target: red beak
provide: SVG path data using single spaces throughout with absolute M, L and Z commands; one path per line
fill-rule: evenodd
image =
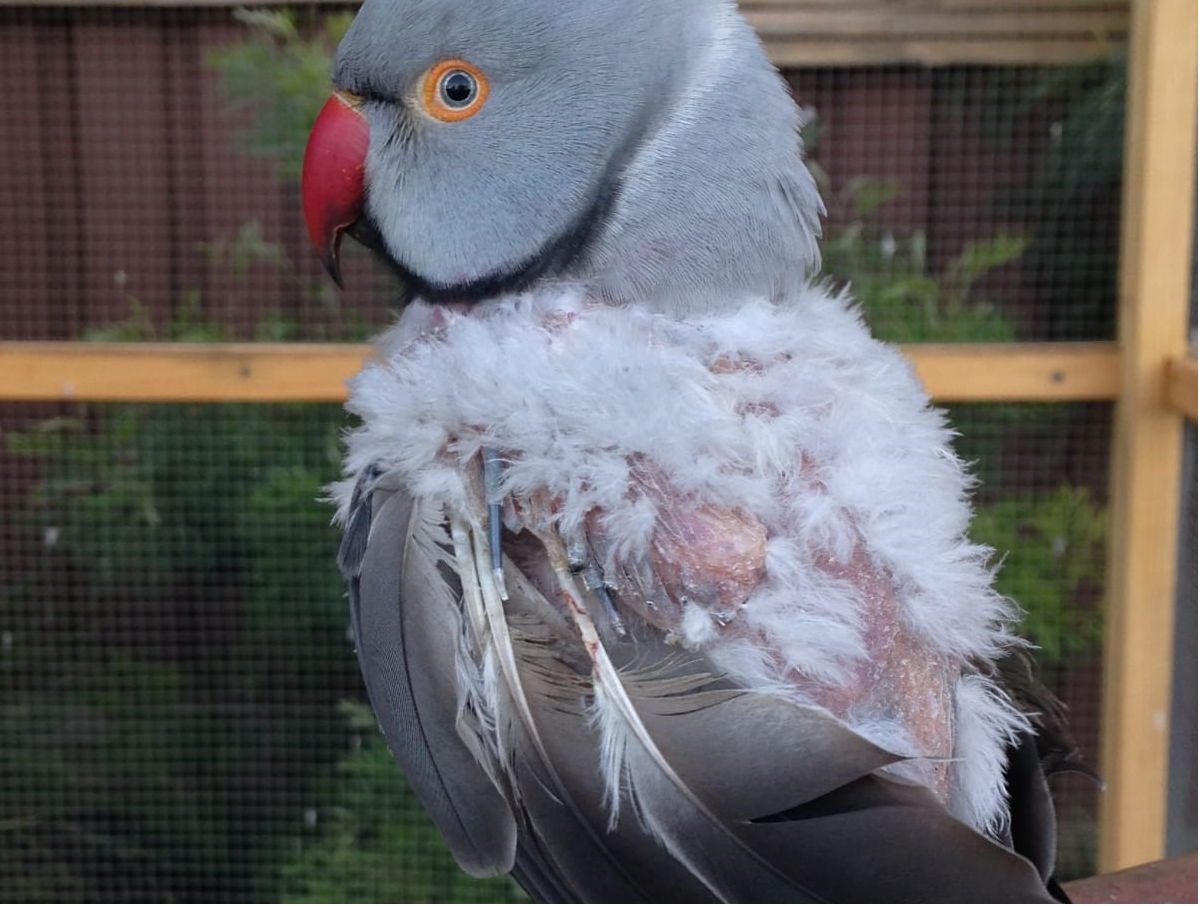
M 364 195 L 364 168 L 369 142 L 369 129 L 367 121 L 360 112 L 360 99 L 344 92 L 336 92 L 326 103 L 317 117 L 307 144 L 302 173 L 302 197 L 304 213 L 310 237 L 327 270 L 338 285 L 342 286 L 338 257 L 341 234 L 362 216 Z

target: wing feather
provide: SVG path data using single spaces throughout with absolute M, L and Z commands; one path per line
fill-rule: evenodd
M 720 901 L 735 902 L 750 899 L 746 892 L 756 890 L 755 898 L 768 902 L 819 902 L 805 886 L 788 877 L 737 837 L 730 823 L 717 816 L 673 767 L 643 722 L 621 675 L 614 665 L 574 581 L 560 564 L 567 563 L 554 538 L 545 540 L 564 600 L 592 663 L 593 696 L 591 714 L 598 729 L 602 773 L 606 782 L 605 795 L 611 818 L 609 831 L 618 830 L 619 805 L 625 797 L 638 815 L 640 828 L 646 831 Z
M 459 636 L 458 593 L 428 556 L 439 523 L 406 493 L 378 491 L 358 573 L 351 584 L 356 646 L 366 687 L 390 748 L 463 870 L 479 878 L 508 872 L 514 863 L 517 829 L 510 806 L 462 740 L 457 730 L 456 648 Z
M 702 656 L 681 652 L 657 638 L 620 639 L 599 633 L 579 581 L 564 570 L 554 548 L 549 553 L 550 572 L 533 581 L 507 556 L 504 567 L 508 600 L 501 599 L 478 527 L 447 528 L 441 508 L 398 492 L 375 492 L 351 587 L 357 642 L 366 683 L 392 750 L 463 868 L 476 876 L 511 871 L 530 894 L 545 901 L 663 901 L 796 902 L 908 900 L 1050 902 L 1042 880 L 1032 864 L 952 818 L 931 791 L 883 776 L 881 770 L 903 758 L 866 740 L 825 711 L 733 685 Z
M 466 622 L 487 627 L 481 637 L 497 673 L 497 746 L 513 784 L 512 799 L 519 816 L 520 828 L 529 830 L 519 839 L 521 874 L 542 889 L 556 890 L 563 899 L 587 897 L 610 902 L 634 902 L 649 899 L 656 889 L 632 875 L 605 835 L 606 820 L 597 791 L 597 762 L 590 729 L 579 702 L 589 689 L 580 674 L 559 658 L 565 639 L 550 628 L 560 621 L 554 607 L 507 557 L 504 567 L 510 600 L 503 603 L 482 533 L 470 527 L 453 526 L 458 562 L 472 564 L 473 572 L 464 583 L 472 587 L 464 596 Z
M 928 789 L 873 775 L 862 778 L 802 808 L 794 809 L 768 820 L 741 827 L 740 837 L 792 875 L 805 880 L 817 893 L 832 902 L 1054 902 L 1033 865 L 949 815 Z

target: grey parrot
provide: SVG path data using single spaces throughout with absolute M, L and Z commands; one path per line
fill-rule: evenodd
M 1051 902 L 1062 896 L 1052 877 L 1054 817 L 1042 769 L 1050 720 L 1009 690 L 1001 671 L 1016 646 L 1014 605 L 993 591 L 993 552 L 968 541 L 970 478 L 950 447 L 951 434 L 900 352 L 871 338 L 852 299 L 816 278 L 821 200 L 801 156 L 798 107 L 732 0 L 473 0 L 367 0 L 341 43 L 333 69 L 334 93 L 313 127 L 303 172 L 303 200 L 310 236 L 337 281 L 339 240 L 345 232 L 372 247 L 402 279 L 404 309 L 371 363 L 352 381 L 346 475 L 331 491 L 346 531 L 338 560 L 348 582 L 355 642 L 369 696 L 393 753 L 464 871 L 479 877 L 511 873 L 533 898 L 546 901 Z

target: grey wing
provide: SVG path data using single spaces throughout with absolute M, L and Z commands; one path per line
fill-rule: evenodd
M 544 809 L 523 809 L 528 833 L 520 842 L 559 883 L 556 900 L 618 901 L 617 888 L 648 902 L 1053 902 L 1041 872 L 1027 859 L 954 819 L 933 793 L 881 773 L 900 757 L 873 744 L 821 709 L 803 707 L 778 697 L 733 687 L 700 656 L 689 655 L 631 624 L 627 639 L 610 638 L 606 644 L 655 752 L 628 751 L 624 794 L 615 820 L 597 805 L 607 796 L 598 713 L 591 709 L 588 669 L 577 658 L 548 655 L 556 649 L 554 625 L 562 619 L 551 599 L 508 560 L 506 580 L 510 591 L 511 633 L 537 732 L 545 742 L 546 762 L 529 758 L 540 779 L 526 789 L 556 790 Z M 538 887 L 522 882 L 533 896 L 546 896 Z M 581 842 L 588 830 L 595 843 Z
M 481 878 L 509 872 L 515 860 L 516 826 L 510 806 L 457 733 L 455 651 L 459 634 L 453 612 L 422 600 L 403 600 L 404 577 L 415 572 L 407 564 L 414 500 L 403 492 L 371 488 L 376 476 L 364 475 L 357 490 L 339 560 L 348 584 L 355 644 L 370 701 L 393 754 L 463 870 Z M 428 576 L 431 596 L 455 593 L 454 589 L 436 587 L 439 576 Z
M 953 818 L 931 791 L 883 776 L 880 769 L 897 760 L 818 709 L 801 708 L 775 697 L 723 687 L 723 680 L 711 676 L 697 689 L 688 676 L 680 683 L 665 677 L 675 669 L 663 661 L 654 670 L 627 672 L 627 685 L 654 743 L 690 794 L 684 797 L 669 784 L 635 776 L 629 777 L 630 791 L 641 798 L 637 815 L 626 805 L 609 840 L 648 901 L 807 902 L 1054 902 L 1037 870 L 1026 860 Z M 584 799 L 604 795 L 596 772 L 576 779 Z M 586 727 L 569 737 L 579 745 L 597 746 L 596 727 Z M 588 883 L 574 888 L 579 900 L 604 901 Z M 632 773 L 651 770 L 632 757 Z
M 535 899 L 550 902 L 568 902 L 599 896 L 615 903 L 648 900 L 651 882 L 632 880 L 613 848 L 601 843 L 596 829 L 607 824 L 597 797 L 588 819 L 574 805 L 590 795 L 576 796 L 565 787 L 566 781 L 545 756 L 524 748 L 507 767 L 505 794 L 462 738 L 456 664 L 462 631 L 456 604 L 463 591 L 455 571 L 430 559 L 415 542 L 415 533 L 431 527 L 420 518 L 421 504 L 400 489 L 383 488 L 371 469 L 358 481 L 338 562 L 347 581 L 356 648 L 369 697 L 390 749 L 463 870 L 477 877 L 493 876 L 509 871 Z M 587 730 L 588 719 L 579 708 L 560 706 L 559 690 L 541 718 L 541 728 L 551 732 L 560 764 L 582 756 L 570 769 L 575 785 L 596 786 L 597 758 L 574 744 Z M 682 896 L 692 889 L 687 875 L 679 871 Z
M 340 561 L 348 578 L 358 653 L 369 694 L 392 751 L 463 869 L 476 876 L 510 872 L 536 900 L 555 902 L 709 901 L 758 902 L 1051 902 L 1042 877 L 1030 862 L 955 820 L 930 792 L 884 777 L 880 769 L 895 760 L 824 712 L 728 685 L 704 662 L 637 631 L 631 639 L 607 641 L 654 752 L 630 752 L 625 794 L 611 811 L 600 756 L 603 743 L 592 701 L 591 669 L 585 651 L 575 651 L 554 598 L 507 557 L 506 644 L 512 644 L 516 667 L 511 687 L 498 693 L 508 716 L 507 752 L 485 767 L 460 735 L 456 661 L 461 639 L 461 579 L 451 567 L 451 542 L 443 529 L 448 558 L 441 564 L 414 545 L 417 532 L 430 530 L 413 500 L 400 490 L 370 489 L 377 478 L 369 474 L 353 506 Z M 521 719 L 507 696 L 523 699 L 528 717 Z

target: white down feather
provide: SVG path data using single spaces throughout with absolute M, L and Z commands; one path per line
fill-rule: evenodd
M 993 590 L 989 549 L 968 542 L 970 479 L 949 446 L 952 433 L 927 398 L 902 353 L 873 339 L 848 299 L 812 285 L 784 302 L 747 301 L 722 314 L 682 321 L 646 311 L 587 304 L 574 289 L 545 290 L 462 310 L 412 304 L 384 339 L 382 357 L 353 378 L 349 408 L 363 420 L 348 438 L 347 475 L 354 476 L 373 463 L 417 495 L 439 499 L 453 512 L 470 513 L 469 469 L 477 469 L 482 447 L 498 448 L 506 456 L 505 489 L 520 497 L 542 488 L 561 498 L 557 527 L 565 537 L 581 531 L 587 512 L 602 510 L 610 534 L 625 539 L 610 554 L 609 571 L 646 556 L 655 517 L 647 501 L 629 493 L 632 458 L 655 463 L 683 496 L 750 514 L 770 531 L 764 578 L 742 610 L 745 619 L 777 643 L 778 660 L 747 640 L 726 640 L 709 614 L 695 609 L 682 622 L 680 643 L 706 651 L 719 666 L 750 688 L 784 689 L 784 668 L 837 683 L 864 657 L 862 604 L 854 590 L 811 566 L 808 550 L 847 559 L 858 544 L 892 580 L 902 622 L 933 649 L 958 663 L 993 658 L 1009 643 L 1013 607 Z M 1024 721 L 989 683 L 969 669 L 952 694 L 956 709 L 950 810 L 970 825 L 990 831 L 1006 820 L 1000 777 L 1004 746 Z M 905 731 L 878 713 L 853 725 L 880 745 L 921 756 Z M 335 489 L 344 516 L 349 505 L 350 481 Z

